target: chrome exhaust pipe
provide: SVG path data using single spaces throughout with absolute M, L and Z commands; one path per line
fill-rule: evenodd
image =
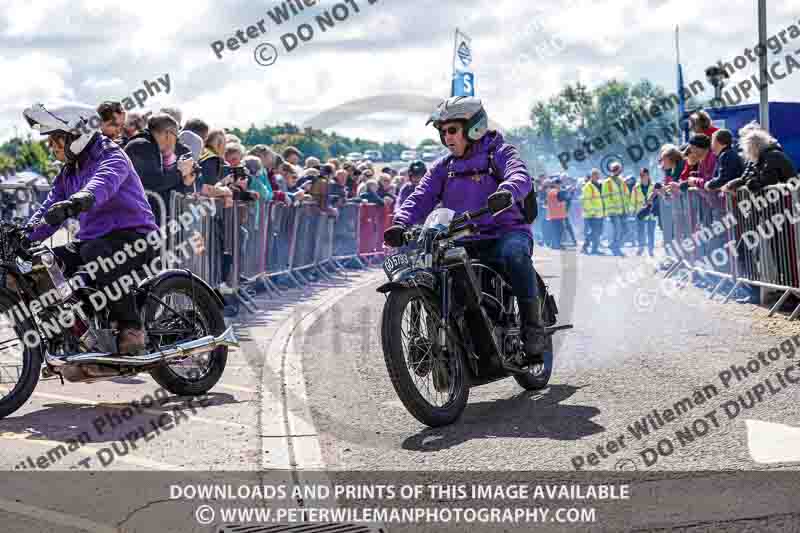
M 161 351 L 138 356 L 123 356 L 107 353 L 88 353 L 70 356 L 64 360 L 64 364 L 69 365 L 92 364 L 99 364 L 136 367 L 150 365 L 155 363 L 168 362 L 212 351 L 220 346 L 238 347 L 239 343 L 233 331 L 233 327 L 228 327 L 218 338 L 211 335 L 194 340 L 181 343 Z

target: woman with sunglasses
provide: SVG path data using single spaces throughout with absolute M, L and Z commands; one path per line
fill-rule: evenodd
M 458 214 L 489 206 L 496 215 L 488 214 L 475 220 L 477 232 L 465 245 L 471 256 L 499 266 L 505 272 L 519 303 L 525 352 L 532 364 L 540 362 L 547 345 L 539 307 L 537 281 L 531 258 L 533 247 L 531 224 L 527 222 L 522 203 L 532 190 L 532 182 L 527 168 L 515 147 L 506 143 L 499 132 L 488 129 L 488 117 L 479 98 L 458 96 L 443 101 L 428 120 L 438 130 L 441 141 L 451 154 L 436 161 L 396 212 L 393 225 L 384 232 L 384 240 L 391 247 L 403 246 L 406 227 L 422 222 L 438 203 Z M 498 213 L 510 200 L 511 207 Z

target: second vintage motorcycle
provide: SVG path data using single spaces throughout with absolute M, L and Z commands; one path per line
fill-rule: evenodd
M 90 382 L 147 372 L 165 389 L 175 395 L 195 396 L 204 394 L 218 382 L 225 368 L 228 347 L 239 345 L 231 327 L 225 327 L 222 297 L 204 281 L 188 270 L 174 269 L 161 271 L 132 286 L 148 337 L 147 354 L 137 356 L 116 353 L 116 334 L 107 307 L 96 310 L 91 298 L 100 290 L 91 286 L 88 276 L 77 276 L 67 281 L 52 251 L 47 245 L 29 247 L 24 236 L 29 228 L 3 221 L 0 225 L 0 378 L 0 419 L 17 410 L 30 398 L 40 378 L 58 378 L 72 382 Z M 85 279 L 86 283 L 76 284 L 74 280 Z
M 572 328 L 572 324 L 556 326 L 558 312 L 555 300 L 537 272 L 538 291 L 549 349 L 543 354 L 544 363 L 529 365 L 520 336 L 520 318 L 516 300 L 506 279 L 491 266 L 471 259 L 458 240 L 474 234 L 474 227 L 469 221 L 491 212 L 487 208 L 456 216 L 451 209 L 436 209 L 428 218 L 423 226 L 411 228 L 406 234 L 406 243 L 416 243 L 416 249 L 407 249 L 384 259 L 384 270 L 389 281 L 378 288 L 378 292 L 388 294 L 382 315 L 381 334 L 385 362 L 394 388 L 405 407 L 420 422 L 432 427 L 450 424 L 459 418 L 467 404 L 470 388 L 513 376 L 519 385 L 528 390 L 538 390 L 547 387 L 553 368 L 552 336 L 556 331 Z

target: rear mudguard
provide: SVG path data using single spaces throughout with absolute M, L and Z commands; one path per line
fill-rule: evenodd
M 409 269 L 401 272 L 391 281 L 379 286 L 376 290 L 380 293 L 387 293 L 397 289 L 406 288 L 421 287 L 426 288 L 435 293 L 438 293 L 438 289 L 436 279 L 427 269 Z
M 143 281 L 139 286 L 139 291 L 137 295 L 137 303 L 140 309 L 144 306 L 147 300 L 147 294 L 162 282 L 177 277 L 183 277 L 191 280 L 198 285 L 206 289 L 214 295 L 214 299 L 220 310 L 224 310 L 224 302 L 222 296 L 218 290 L 214 289 L 205 281 L 187 269 L 170 269 L 162 271 L 158 274 Z

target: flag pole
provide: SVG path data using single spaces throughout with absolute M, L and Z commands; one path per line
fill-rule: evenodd
M 457 43 L 459 30 L 460 29 L 456 28 L 454 36 L 454 40 L 453 53 L 451 60 L 451 79 L 450 96 L 454 96 L 454 82 L 456 77 L 455 74 L 455 59 L 457 51 Z
M 684 111 L 683 106 L 679 104 L 683 102 L 683 94 L 682 79 L 679 42 L 679 25 L 676 25 L 675 34 L 676 57 L 677 61 L 677 81 L 679 105 L 677 108 L 676 132 L 678 132 L 678 144 L 680 144 L 681 121 L 683 117 L 681 115 Z

